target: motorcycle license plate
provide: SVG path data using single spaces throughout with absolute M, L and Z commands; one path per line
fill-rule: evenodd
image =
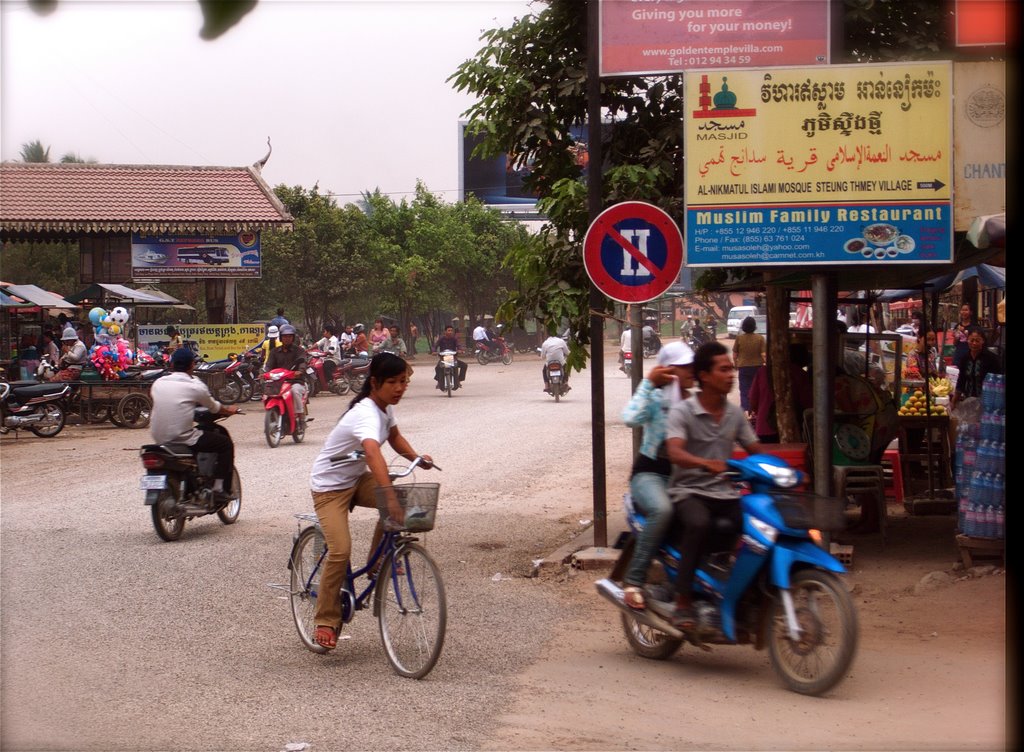
M 140 488 L 143 490 L 162 490 L 166 488 L 167 475 L 148 475 L 148 474 L 141 477 L 140 482 Z

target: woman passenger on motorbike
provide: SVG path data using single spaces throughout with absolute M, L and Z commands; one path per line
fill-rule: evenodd
M 419 456 L 398 429 L 394 409 L 407 389 L 409 377 L 406 362 L 392 353 L 381 353 L 372 358 L 366 381 L 328 437 L 313 465 L 310 484 L 314 505 L 328 548 L 328 552 L 321 577 L 314 623 L 314 642 L 327 649 L 335 649 L 342 618 L 339 593 L 345 579 L 351 551 L 351 539 L 348 521 L 349 510 L 357 506 L 376 508 L 376 488 L 391 488 L 387 464 L 381 447 L 386 441 L 396 453 L 411 461 Z M 349 454 L 358 449 L 366 453 L 363 459 L 340 463 L 330 461 L 333 456 Z M 371 556 L 383 534 L 382 523 L 378 520 L 370 547 Z M 422 455 L 424 469 L 433 467 L 430 455 Z M 397 506 L 397 498 L 388 500 Z
M 383 324 L 382 319 L 377 318 L 369 335 L 369 341 L 373 354 L 387 350 L 391 343 L 391 336 L 390 332 Z
M 632 428 L 643 428 L 643 437 L 641 447 L 634 461 L 630 481 L 630 492 L 637 509 L 645 516 L 645 524 L 635 541 L 634 550 L 624 577 L 624 598 L 627 605 L 639 611 L 646 607 L 643 588 L 650 563 L 670 528 L 673 516 L 673 508 L 667 492 L 672 467 L 664 445 L 667 414 L 672 405 L 687 398 L 693 383 L 693 350 L 684 343 L 676 341 L 663 346 L 657 356 L 657 365 L 648 372 L 622 413 L 624 423 Z

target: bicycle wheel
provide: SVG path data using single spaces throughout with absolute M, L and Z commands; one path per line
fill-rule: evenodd
M 374 609 L 379 621 L 380 634 L 388 659 L 397 674 L 410 678 L 422 678 L 434 667 L 441 653 L 445 636 L 447 611 L 445 590 L 438 567 L 428 553 L 416 543 L 410 543 L 401 547 L 385 560 L 377 586 Z
M 326 544 L 318 526 L 312 525 L 302 531 L 293 546 L 289 562 L 290 576 L 290 604 L 294 622 L 301 641 L 306 648 L 316 653 L 326 653 L 327 649 L 317 644 L 313 639 L 313 633 L 315 629 L 314 619 L 321 572 Z

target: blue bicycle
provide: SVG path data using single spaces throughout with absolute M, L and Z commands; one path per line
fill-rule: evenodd
M 377 489 L 377 506 L 384 524 L 384 535 L 365 566 L 354 571 L 350 562 L 341 593 L 343 627 L 359 611 L 371 606 L 378 620 L 381 639 L 388 659 L 397 674 L 411 678 L 421 678 L 431 671 L 440 656 L 445 637 L 447 610 L 445 589 L 438 566 L 418 541 L 416 534 L 433 529 L 439 490 L 438 483 L 407 483 L 392 486 L 403 511 L 402 521 L 390 516 L 384 489 Z M 311 523 L 296 534 L 288 564 L 290 575 L 289 593 L 293 618 L 301 640 L 309 650 L 319 653 L 327 651 L 312 639 L 321 569 L 326 559 L 327 546 L 315 514 L 297 514 L 296 519 Z M 404 472 L 390 472 L 392 480 L 409 476 L 422 460 L 417 457 Z M 338 457 L 337 462 L 360 459 L 362 451 Z

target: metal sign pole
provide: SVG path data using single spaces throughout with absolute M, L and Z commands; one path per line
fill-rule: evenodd
M 596 313 L 605 307 L 604 296 L 592 282 L 589 297 L 591 311 L 590 322 L 591 355 L 590 360 L 592 395 L 593 495 L 594 546 L 603 547 L 608 546 L 607 519 L 607 507 L 604 395 L 604 319 Z M 587 96 L 589 168 L 587 181 L 589 218 L 592 223 L 602 210 L 602 155 L 599 59 L 599 0 L 588 0 L 587 17 Z

